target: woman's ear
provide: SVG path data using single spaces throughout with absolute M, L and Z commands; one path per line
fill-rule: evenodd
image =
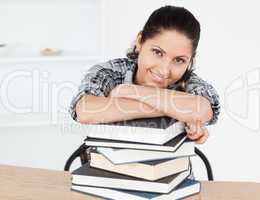
M 141 49 L 141 45 L 142 47 L 141 42 L 142 36 L 142 32 L 141 31 L 137 34 L 135 42 L 136 50 L 137 51 L 139 52 Z

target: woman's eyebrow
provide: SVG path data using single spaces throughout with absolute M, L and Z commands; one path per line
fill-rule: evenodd
M 151 45 L 158 48 L 165 54 L 166 54 L 166 51 L 164 50 L 160 47 L 156 45 Z
M 164 50 L 160 47 L 156 45 L 151 45 L 158 48 L 165 54 L 166 54 L 166 51 Z M 189 57 L 185 55 L 179 55 L 181 56 L 176 56 L 176 58 L 181 58 L 186 57 L 184 58 L 189 59 Z

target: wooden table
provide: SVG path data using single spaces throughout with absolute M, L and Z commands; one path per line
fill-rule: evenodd
M 74 192 L 70 190 L 71 181 L 71 177 L 68 172 L 60 171 L 39 169 L 0 165 L 0 199 L 3 200 L 103 200 L 100 198 L 89 196 Z M 236 182 L 210 182 L 204 181 L 202 184 L 202 189 L 201 193 L 192 197 L 185 199 L 186 200 L 260 200 L 260 183 Z

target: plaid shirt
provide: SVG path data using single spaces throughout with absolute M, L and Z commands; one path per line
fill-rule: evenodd
M 103 96 L 107 97 L 113 88 L 120 84 L 133 84 L 137 68 L 136 61 L 132 60 L 128 58 L 119 58 L 95 65 L 90 68 L 85 75 L 78 89 L 77 93 L 72 100 L 69 111 L 73 119 L 77 121 L 76 109 L 76 105 L 82 96 L 86 95 Z M 220 112 L 220 107 L 219 96 L 215 89 L 214 89 L 212 85 L 203 80 L 198 76 L 194 73 L 192 73 L 190 78 L 186 81 L 185 92 L 196 95 L 202 96 L 208 99 L 211 105 L 213 112 L 213 117 L 206 125 L 214 124 L 217 122 L 218 116 Z M 178 90 L 177 85 L 173 84 L 169 85 L 167 89 L 174 89 Z

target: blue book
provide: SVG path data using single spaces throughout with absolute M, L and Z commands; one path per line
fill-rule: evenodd
M 175 199 L 179 199 L 199 193 L 201 188 L 200 182 L 190 179 L 186 179 L 177 187 L 170 192 L 166 194 L 155 193 L 149 192 L 143 192 L 124 190 L 110 189 L 94 187 L 72 185 L 72 190 L 87 194 L 89 194 L 105 198 L 109 200 L 120 200 L 124 199 L 131 200 L 164 200 Z

